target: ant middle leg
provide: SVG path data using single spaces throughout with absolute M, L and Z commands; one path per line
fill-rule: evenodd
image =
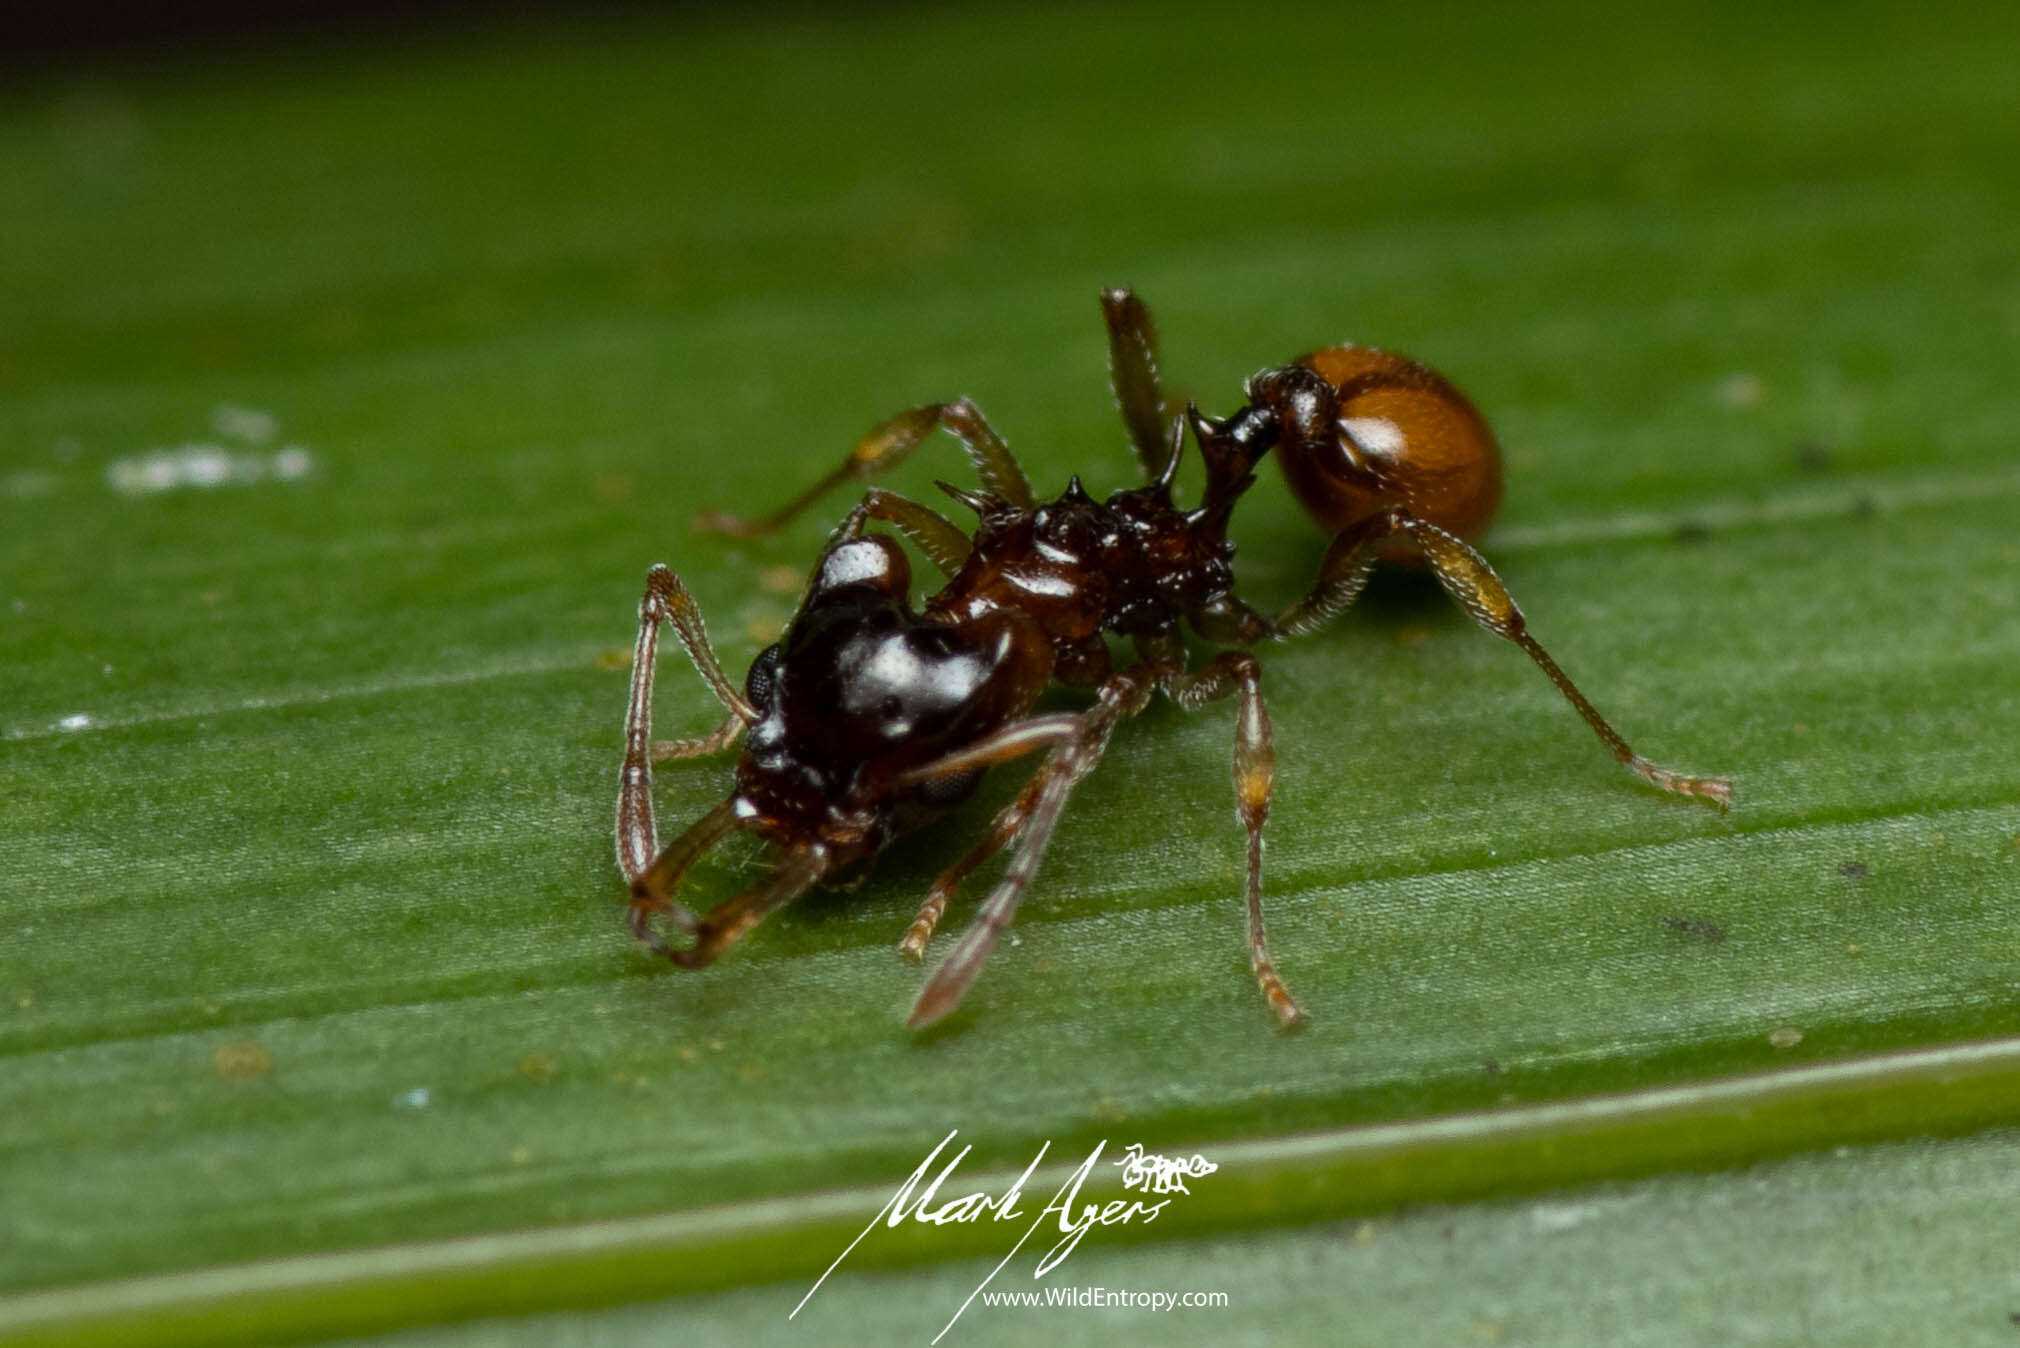
M 1390 509 L 1342 529 L 1330 547 L 1313 590 L 1278 617 L 1278 628 L 1288 634 L 1302 634 L 1317 629 L 1351 604 L 1364 588 L 1376 561 L 1380 542 L 1403 533 L 1417 545 L 1443 588 L 1480 626 L 1522 648 L 1554 684 L 1619 762 L 1645 781 L 1664 791 L 1703 799 L 1723 811 L 1731 807 L 1731 782 L 1723 776 L 1691 776 L 1653 763 L 1634 752 L 1616 729 L 1599 713 L 1539 643 L 1528 633 L 1525 619 L 1503 582 L 1480 554 L 1458 537 L 1399 509 Z
M 988 492 L 1014 506 L 1028 509 L 1034 501 L 1026 476 L 1009 448 L 972 401 L 964 398 L 952 402 L 929 404 L 909 409 L 878 424 L 847 453 L 840 464 L 795 498 L 768 516 L 752 521 L 723 511 L 706 511 L 695 518 L 694 528 L 746 538 L 770 534 L 789 522 L 829 490 L 846 481 L 868 479 L 902 462 L 937 428 L 944 427 L 960 440 Z
M 1166 672 L 1160 682 L 1166 693 L 1182 706 L 1192 710 L 1238 691 L 1241 699 L 1234 751 L 1234 779 L 1239 817 L 1247 833 L 1246 900 L 1251 968 L 1277 1020 L 1279 1029 L 1288 1032 L 1300 1028 L 1307 1017 L 1278 974 L 1268 949 L 1262 909 L 1262 830 L 1269 812 L 1275 772 L 1273 730 L 1260 687 L 1261 666 L 1254 656 L 1242 651 L 1224 651 L 1195 672 Z

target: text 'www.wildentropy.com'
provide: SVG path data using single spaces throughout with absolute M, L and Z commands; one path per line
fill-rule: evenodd
M 1166 1311 L 1181 1309 L 1224 1308 L 1229 1305 L 1228 1293 L 1219 1291 L 1183 1291 L 1120 1289 L 1097 1287 L 1049 1287 L 1035 1290 L 994 1290 L 981 1292 L 982 1305 L 993 1308 L 1120 1308 Z

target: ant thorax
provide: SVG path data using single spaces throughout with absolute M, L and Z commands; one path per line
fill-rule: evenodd
M 1061 656 L 1080 660 L 1104 632 L 1127 636 L 1172 634 L 1184 617 L 1231 591 L 1233 545 L 1223 536 L 1224 513 L 1215 518 L 1174 508 L 1167 487 L 1160 484 L 1118 491 L 1102 503 L 1092 499 L 1076 476 L 1059 498 L 1026 511 L 993 503 L 983 509 L 967 565 L 926 606 L 927 615 L 959 625 L 991 612 L 1014 610 L 1032 617 Z

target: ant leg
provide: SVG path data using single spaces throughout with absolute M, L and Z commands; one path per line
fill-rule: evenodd
M 936 879 L 900 945 L 901 953 L 915 962 L 921 961 L 933 933 L 961 882 L 1009 842 L 1021 828 L 1035 803 L 1044 775 L 1042 769 L 1026 785 L 1015 802 L 999 811 L 983 840 Z
M 891 524 L 916 546 L 945 576 L 952 578 L 966 565 L 971 549 L 971 539 L 948 519 L 927 507 L 893 492 L 872 487 L 845 519 L 835 535 L 836 542 L 860 536 L 866 522 L 873 519 Z
M 709 641 L 699 605 L 675 573 L 663 564 L 655 564 L 648 572 L 645 595 L 641 603 L 641 628 L 634 654 L 631 714 L 642 731 L 649 728 L 651 690 L 659 624 L 671 623 L 685 651 L 708 686 L 729 711 L 748 725 L 761 717 L 725 673 Z
M 916 785 L 976 771 L 1040 749 L 1068 743 L 1079 734 L 1083 719 L 1079 714 L 1062 713 L 1030 718 L 1000 729 L 962 750 L 906 772 L 894 779 L 894 786 Z M 916 961 L 922 959 L 926 945 L 960 882 L 997 852 L 1019 831 L 1029 814 L 1050 765 L 1050 760 L 1026 785 L 1016 802 L 998 812 L 982 842 L 937 878 L 900 945 L 901 953 Z
M 1176 457 L 1176 449 L 1169 441 L 1167 429 L 1169 422 L 1159 385 L 1157 338 L 1154 323 L 1142 302 L 1128 288 L 1105 289 L 1100 295 L 1108 337 L 1109 372 L 1112 392 L 1146 479 L 1158 480 Z
M 708 641 L 698 605 L 675 574 L 663 565 L 655 565 L 648 573 L 640 610 L 640 626 L 634 651 L 625 727 L 625 751 L 620 773 L 620 794 L 616 818 L 617 857 L 622 874 L 634 886 L 635 904 L 647 873 L 661 873 L 655 859 L 660 856 L 651 790 L 651 763 L 657 758 L 684 756 L 687 749 L 721 740 L 725 748 L 743 724 L 757 720 L 757 713 L 727 680 Z M 651 709 L 659 629 L 670 621 L 705 681 L 728 708 L 733 722 L 700 741 L 652 742 Z M 656 907 L 669 903 L 670 886 L 660 885 Z
M 970 745 L 931 762 L 898 773 L 890 780 L 893 787 L 915 786 L 1000 764 L 1043 748 L 1069 744 L 1080 734 L 1086 717 L 1099 710 L 1098 706 L 1086 713 L 1052 713 L 1017 721 L 985 736 Z
M 1282 639 L 1282 635 L 1271 620 L 1230 593 L 1196 609 L 1187 616 L 1191 624 L 1201 637 L 1214 644 L 1249 646 L 1266 639 Z
M 657 954 L 672 956 L 672 952 L 651 924 L 655 914 L 665 913 L 680 929 L 694 931 L 698 921 L 693 912 L 673 897 L 689 869 L 709 849 L 739 826 L 732 798 L 719 803 L 653 857 L 650 865 L 635 872 L 626 865 L 626 877 L 633 887 L 628 916 L 634 937 Z
M 669 741 L 661 740 L 651 742 L 650 762 L 655 766 L 665 761 L 707 756 L 721 752 L 734 744 L 747 726 L 739 713 L 731 711 L 717 729 L 704 736 Z
M 1351 605 L 1365 588 L 1377 560 L 1377 543 L 1404 529 L 1402 511 L 1389 511 L 1364 519 L 1342 529 L 1333 540 L 1322 563 L 1320 573 L 1311 591 L 1279 614 L 1274 622 L 1278 631 L 1288 637 L 1313 633 Z
M 1275 755 L 1271 721 L 1260 688 L 1261 664 L 1247 652 L 1222 652 L 1195 673 L 1166 673 L 1161 682 L 1166 693 L 1189 710 L 1239 691 L 1241 699 L 1234 753 L 1234 777 L 1239 817 L 1247 832 L 1246 900 L 1251 967 L 1282 1031 L 1295 1031 L 1305 1022 L 1305 1014 L 1278 974 L 1268 951 L 1262 908 L 1262 828 L 1268 816 L 1275 773 Z
M 1313 591 L 1279 617 L 1282 630 L 1296 635 L 1314 630 L 1353 602 L 1367 582 L 1380 540 L 1404 532 L 1418 545 L 1446 593 L 1481 626 L 1524 650 L 1572 705 L 1619 762 L 1651 785 L 1674 794 L 1699 797 L 1726 811 L 1731 806 L 1731 784 L 1728 778 L 1691 776 L 1657 765 L 1638 755 L 1596 709 L 1527 630 L 1525 618 L 1491 566 L 1463 540 L 1400 509 L 1391 509 L 1343 529 L 1330 547 Z
M 674 963 L 684 968 L 699 968 L 711 963 L 761 920 L 806 892 L 828 869 L 829 855 L 825 849 L 816 845 L 795 848 L 785 853 L 760 885 L 721 903 L 693 925 L 696 940 L 690 948 L 664 951 Z
M 868 479 L 902 461 L 935 429 L 943 426 L 961 441 L 989 493 L 1012 505 L 1028 509 L 1034 500 L 1023 471 L 1005 443 L 972 402 L 964 398 L 954 402 L 930 404 L 903 411 L 876 426 L 850 450 L 838 466 L 774 513 L 752 522 L 722 511 L 705 511 L 694 520 L 695 529 L 747 538 L 768 534 L 782 527 L 827 491 L 846 481 Z
M 927 981 L 907 1021 L 910 1028 L 922 1028 L 943 1018 L 957 1007 L 1012 918 L 1043 857 L 1071 791 L 1097 764 L 1118 721 L 1143 709 L 1155 684 L 1147 666 L 1139 665 L 1115 675 L 1103 684 L 1096 705 L 1081 715 L 1075 735 L 1057 748 L 1041 772 L 1036 796 L 1023 828 L 1020 843 L 1007 869 L 950 955 Z

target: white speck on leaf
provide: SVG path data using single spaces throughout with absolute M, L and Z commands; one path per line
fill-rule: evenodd
M 211 422 L 213 430 L 219 435 L 253 444 L 263 444 L 271 440 L 278 430 L 278 422 L 272 415 L 261 410 L 229 404 L 221 404 L 212 411 Z
M 1729 407 L 1741 408 L 1756 406 L 1761 400 L 1763 390 L 1761 382 L 1756 376 L 1743 372 L 1737 372 L 1722 380 L 1718 388 L 1719 401 Z
M 199 446 L 183 451 L 180 457 L 179 469 L 182 481 L 190 486 L 207 487 L 218 485 L 234 475 L 231 456 L 223 449 L 213 446 Z
M 1590 1203 L 1541 1203 L 1533 1206 L 1530 1213 L 1532 1228 L 1539 1233 L 1552 1233 L 1569 1229 L 1582 1224 L 1601 1213 L 1599 1205 Z
M 113 490 L 128 496 L 152 495 L 181 488 L 209 489 L 228 484 L 247 485 L 266 479 L 294 481 L 309 475 L 316 466 L 311 452 L 299 445 L 289 445 L 271 455 L 231 452 L 217 444 L 193 443 L 175 447 L 157 449 L 113 461 L 106 469 L 106 481 Z

